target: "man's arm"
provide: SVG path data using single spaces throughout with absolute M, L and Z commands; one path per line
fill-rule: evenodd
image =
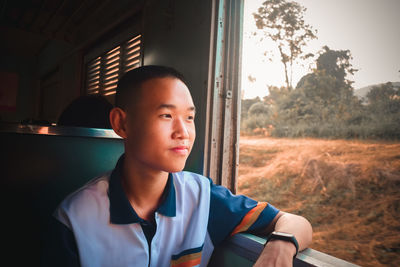
M 293 234 L 298 241 L 299 251 L 300 251 L 306 248 L 310 245 L 312 238 L 312 228 L 310 223 L 304 218 L 300 216 L 288 213 L 280 212 L 276 216 L 264 233 L 266 234 L 275 231 L 283 232 Z M 291 242 L 274 239 L 268 242 L 254 266 L 256 267 L 265 266 L 293 266 L 293 256 L 295 255 L 296 251 L 295 245 Z
M 48 229 L 48 231 L 44 237 L 45 241 L 44 246 L 41 257 L 41 267 L 80 267 L 79 257 L 78 252 L 76 241 L 74 236 L 71 230 L 59 221 L 52 216 Z
M 293 234 L 296 238 L 299 244 L 299 251 L 305 248 L 311 243 L 312 231 L 310 223 L 302 217 L 287 213 L 282 212 L 266 202 L 258 202 L 242 195 L 233 195 L 229 190 L 222 186 L 214 185 L 210 179 L 211 190 L 210 203 L 210 212 L 208 226 L 208 232 L 214 247 L 218 246 L 227 236 L 242 232 L 267 235 L 273 231 L 279 231 Z M 255 266 L 292 266 L 293 258 L 297 248 L 291 243 L 286 241 L 272 240 L 267 245 Z M 280 264 L 282 260 L 286 261 L 286 264 Z

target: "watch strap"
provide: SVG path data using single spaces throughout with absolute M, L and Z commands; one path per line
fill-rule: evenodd
M 298 253 L 299 247 L 298 243 L 294 235 L 292 234 L 281 232 L 274 231 L 268 235 L 266 243 L 263 245 L 266 246 L 269 241 L 274 240 L 280 240 L 290 242 L 295 246 L 296 250 L 294 257 L 296 257 Z

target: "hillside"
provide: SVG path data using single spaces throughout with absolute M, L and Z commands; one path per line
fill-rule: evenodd
M 238 188 L 238 193 L 248 195 L 259 201 L 267 201 L 283 210 L 305 216 L 312 223 L 314 231 L 312 248 L 363 266 L 400 266 L 400 175 L 400 143 L 390 142 L 308 139 L 284 139 L 261 137 L 242 137 L 240 141 L 240 158 Z
M 361 98 L 365 98 L 368 93 L 373 87 L 382 85 L 385 83 L 380 83 L 382 84 L 377 84 L 371 85 L 357 89 L 354 90 L 354 95 L 361 99 Z M 400 82 L 392 82 L 393 86 L 399 88 L 400 88 Z

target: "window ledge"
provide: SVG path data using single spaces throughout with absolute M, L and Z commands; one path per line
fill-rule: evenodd
M 228 266 L 232 267 L 237 266 L 252 266 L 257 259 L 263 248 L 266 239 L 262 237 L 256 236 L 249 234 L 237 234 L 224 242 L 221 246 L 216 249 L 208 266 L 212 267 L 215 266 Z M 327 267 L 336 266 L 350 267 L 359 266 L 354 264 L 315 250 L 308 248 L 298 253 L 293 265 L 293 266 L 298 267 L 308 266 Z

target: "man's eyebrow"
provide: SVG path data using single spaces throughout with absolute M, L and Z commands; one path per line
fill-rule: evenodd
M 162 104 L 156 109 L 161 109 L 165 108 L 170 109 L 176 109 L 177 107 L 175 105 L 171 104 Z M 192 106 L 187 109 L 190 111 L 194 111 L 195 113 L 196 109 L 194 106 L 193 106 Z
M 160 105 L 159 105 L 157 109 L 161 109 L 165 108 L 170 109 L 176 109 L 176 106 L 172 104 L 162 104 Z

